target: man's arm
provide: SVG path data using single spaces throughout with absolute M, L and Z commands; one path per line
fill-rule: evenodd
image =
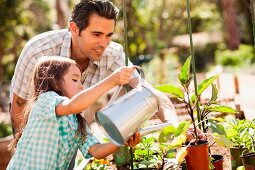
M 23 117 L 24 116 L 22 112 L 24 108 L 26 103 L 27 103 L 27 100 L 24 99 L 18 96 L 14 93 L 13 94 L 11 103 L 10 114 L 12 123 L 13 131 L 14 134 L 19 130 Z

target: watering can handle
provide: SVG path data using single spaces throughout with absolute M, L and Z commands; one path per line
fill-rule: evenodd
M 136 86 L 142 86 L 144 83 L 145 78 L 144 73 L 141 67 L 136 65 L 132 66 L 137 69 L 140 75 L 139 80 L 139 84 Z M 121 89 L 122 89 L 122 85 L 120 86 L 118 86 L 118 88 L 114 93 L 107 105 L 109 105 L 116 100 L 117 96 L 118 96 Z

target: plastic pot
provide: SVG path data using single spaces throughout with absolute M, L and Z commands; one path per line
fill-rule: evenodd
M 247 149 L 243 147 L 232 147 L 230 148 L 231 164 L 232 170 L 236 170 L 238 167 L 243 165 L 242 162 L 241 158 L 239 157 L 243 154 L 242 153 Z
M 244 167 L 245 167 L 245 170 L 255 170 L 255 154 L 254 152 L 252 153 L 248 153 L 241 155 L 242 162 Z
M 189 170 L 209 170 L 209 142 L 207 141 L 198 141 L 198 144 L 196 145 L 190 145 L 187 149 L 187 156 L 185 157 L 187 168 Z
M 212 160 L 212 164 L 213 164 L 215 168 L 212 170 L 223 170 L 223 160 L 224 160 L 222 155 L 212 155 L 210 156 L 214 158 L 213 162 Z

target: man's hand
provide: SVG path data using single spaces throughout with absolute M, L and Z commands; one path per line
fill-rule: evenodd
M 195 135 L 194 128 L 189 128 L 186 132 L 186 137 L 189 142 L 194 143 L 196 139 Z M 202 140 L 206 140 L 206 136 L 200 129 L 196 128 L 197 136 L 198 134 L 198 139 Z
M 27 100 L 23 99 L 15 94 L 14 92 L 13 95 L 11 104 L 10 113 L 12 123 L 13 131 L 14 136 L 16 132 L 20 130 L 20 126 L 22 122 L 24 115 L 22 114 L 23 108 L 24 110 L 25 105 L 27 102 Z

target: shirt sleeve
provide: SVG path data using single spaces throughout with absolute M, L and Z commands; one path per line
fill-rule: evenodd
M 111 56 L 112 54 L 115 58 L 112 64 L 110 69 L 111 69 L 112 73 L 113 72 L 117 69 L 123 66 L 126 66 L 125 62 L 125 58 L 126 56 L 123 50 L 123 49 L 122 45 L 115 43 L 114 42 L 112 46 L 111 44 Z M 134 71 L 132 77 L 138 77 L 139 75 L 137 71 Z M 133 66 L 133 64 L 128 58 L 128 66 Z
M 35 57 L 33 57 L 33 49 L 30 48 L 29 49 L 27 45 L 22 51 L 20 56 L 16 65 L 14 74 L 12 78 L 11 87 L 11 91 L 10 96 L 12 100 L 12 98 L 13 93 L 14 93 L 20 97 L 27 100 L 30 98 L 32 91 L 31 81 L 33 73 L 34 67 L 37 61 Z
M 79 149 L 82 153 L 85 159 L 86 158 L 91 158 L 92 156 L 88 151 L 92 145 L 99 144 L 100 144 L 99 140 L 94 136 L 88 126 L 86 126 L 86 138 L 85 142 L 81 145 L 80 144 Z

